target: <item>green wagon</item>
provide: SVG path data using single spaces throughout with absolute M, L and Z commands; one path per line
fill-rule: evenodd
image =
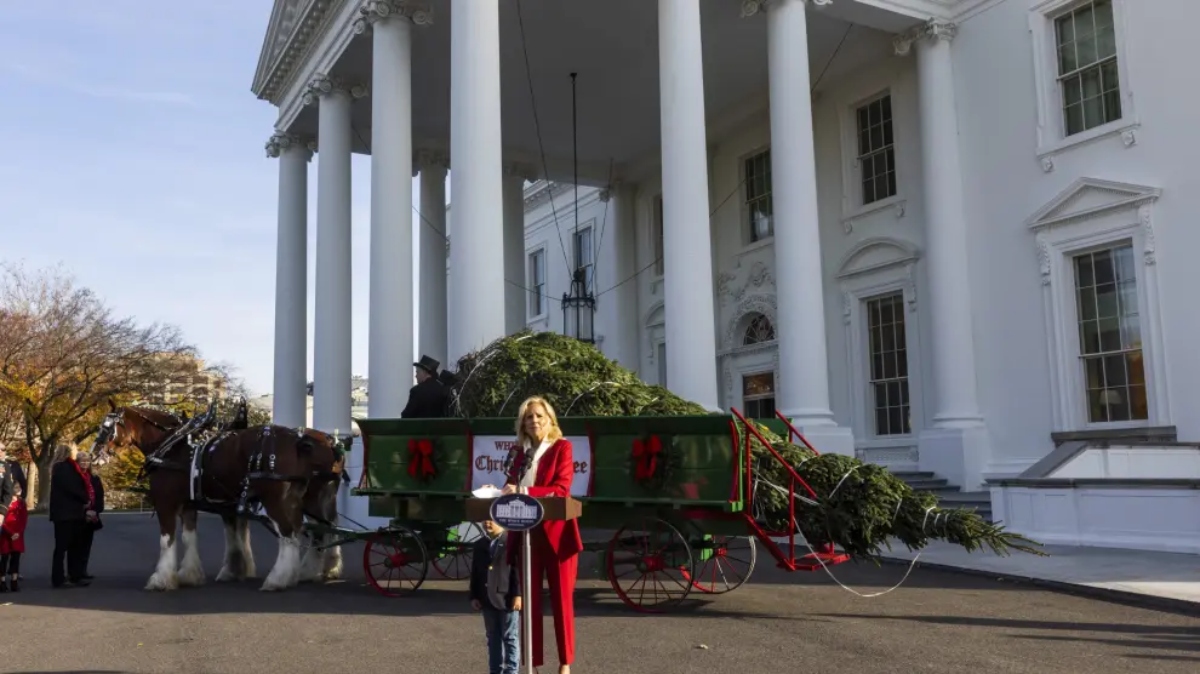
M 600 553 L 603 572 L 622 601 L 638 611 L 660 612 L 677 606 L 693 591 L 718 595 L 740 587 L 754 571 L 760 544 L 786 570 L 810 570 L 839 563 L 849 558 L 830 549 L 811 550 L 795 531 L 767 531 L 751 508 L 755 489 L 767 487 L 754 480 L 748 440 L 758 432 L 734 409 L 732 415 L 629 417 L 566 417 L 559 420 L 563 433 L 573 443 L 577 474 L 572 496 L 584 504 L 580 521 L 587 551 Z M 390 524 L 367 538 L 363 566 L 369 583 L 384 596 L 400 596 L 418 590 L 432 566 L 444 578 L 461 579 L 469 577 L 472 542 L 484 534 L 478 524 L 466 521 L 466 502 L 472 490 L 484 484 L 502 485 L 506 459 L 514 437 L 514 419 L 356 419 L 365 445 L 364 472 L 354 494 L 370 498 L 369 514 L 390 518 Z M 788 491 L 793 505 L 816 497 L 794 470 L 789 485 L 772 486 Z M 799 436 L 784 419 L 769 421 L 785 437 Z M 615 532 L 601 539 L 593 538 L 596 532 Z

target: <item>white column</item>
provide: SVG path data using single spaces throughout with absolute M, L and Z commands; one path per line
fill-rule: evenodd
M 715 325 L 711 249 L 703 74 L 702 61 L 700 9 L 696 0 L 658 0 L 662 175 L 664 214 L 664 261 L 666 272 L 664 299 L 668 381 L 672 392 L 712 410 L 718 409 Z
M 968 250 L 966 237 L 967 215 L 964 206 L 951 48 L 955 25 L 931 21 L 895 39 L 896 53 L 907 54 L 914 42 L 917 47 L 918 97 L 920 116 L 921 156 L 926 234 L 925 241 L 932 348 L 935 401 L 932 429 L 921 434 L 919 449 L 922 469 L 932 469 L 970 490 L 982 483 L 982 466 L 990 457 L 989 438 L 978 405 Z
M 505 334 L 511 335 L 524 329 L 527 324 L 526 318 L 527 280 L 525 270 L 525 224 L 524 185 L 530 173 L 526 167 L 514 164 L 506 166 L 503 182 L 503 238 L 505 289 Z
M 308 141 L 289 134 L 275 134 L 266 144 L 267 156 L 279 158 L 278 219 L 276 265 L 274 357 L 273 400 L 272 423 L 295 428 L 306 426 L 307 324 L 307 167 L 313 153 Z
M 351 98 L 365 95 L 364 89 L 334 78 L 319 76 L 310 83 L 306 98 L 307 103 L 319 99 L 318 151 L 317 221 L 314 335 L 314 398 L 313 427 L 326 432 L 350 433 L 351 350 L 351 175 L 352 133 Z
M 423 151 L 417 154 L 420 170 L 420 223 L 418 227 L 420 281 L 418 285 L 419 335 L 419 351 L 443 363 L 443 367 L 454 369 L 453 364 L 447 361 L 447 267 L 446 214 L 446 198 L 445 185 L 447 174 L 448 159 L 441 153 Z
M 451 268 L 455 278 L 449 285 L 448 325 L 449 359 L 455 360 L 505 335 L 502 190 L 499 21 L 499 3 L 492 0 L 453 0 L 451 18 L 451 163 L 455 167 L 451 174 Z
M 633 209 L 634 205 L 633 187 L 625 183 L 618 183 L 601 193 L 601 200 L 607 202 L 608 220 L 603 239 L 597 240 L 600 269 L 597 274 L 603 278 L 596 293 L 604 292 L 597 299 L 597 329 L 602 331 L 605 340 L 601 346 L 606 356 L 615 360 L 623 367 L 635 371 L 639 369 L 640 360 L 638 335 L 641 318 L 635 274 L 638 270 L 636 231 Z
M 398 418 L 406 405 L 410 379 L 403 374 L 410 372 L 414 347 L 412 270 L 406 262 L 412 259 L 412 155 L 411 10 L 405 5 L 375 1 L 364 6 L 354 28 L 360 34 L 372 28 L 371 199 L 368 376 L 370 383 L 369 416 L 381 418 Z

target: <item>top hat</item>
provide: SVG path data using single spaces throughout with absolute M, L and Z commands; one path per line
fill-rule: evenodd
M 440 362 L 426 355 L 422 355 L 420 361 L 412 364 L 416 367 L 419 367 L 427 372 L 432 376 L 436 377 L 440 366 Z
M 456 383 L 456 375 L 452 372 L 448 370 L 444 370 L 438 375 L 438 379 L 444 386 L 453 387 Z

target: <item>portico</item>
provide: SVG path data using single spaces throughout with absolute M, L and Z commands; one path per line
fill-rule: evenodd
M 569 72 L 579 72 L 579 183 L 607 188 L 614 199 L 617 236 L 660 238 L 661 282 L 650 281 L 654 259 L 622 260 L 631 288 L 610 277 L 594 289 L 635 322 L 659 309 L 666 382 L 672 391 L 715 410 L 743 403 L 725 393 L 725 324 L 741 326 L 748 315 L 723 304 L 727 292 L 738 294 L 736 306 L 769 308 L 775 403 L 824 452 L 855 454 L 854 411 L 838 404 L 832 344 L 842 341 L 840 270 L 827 268 L 831 239 L 824 225 L 831 202 L 824 202 L 813 100 L 873 62 L 916 52 L 920 174 L 898 207 L 925 216 L 911 237 L 930 290 L 925 319 L 933 344 L 921 346 L 932 365 L 930 423 L 913 423 L 920 457 L 965 486 L 976 486 L 989 455 L 988 434 L 977 400 L 960 168 L 950 48 L 952 25 L 854 0 L 656 0 L 607 0 L 603 2 L 330 0 L 307 10 L 310 47 L 298 52 L 286 39 L 260 75 L 257 92 L 281 108 L 272 151 L 281 158 L 276 343 L 276 420 L 303 417 L 304 351 L 304 164 L 316 148 L 317 233 L 314 425 L 325 431 L 349 431 L 349 153 L 371 154 L 370 415 L 398 416 L 410 383 L 413 317 L 410 259 L 413 228 L 419 238 L 420 351 L 448 363 L 526 325 L 529 288 L 522 189 L 528 179 L 573 180 Z M 729 189 L 722 149 L 749 118 L 768 115 L 770 204 L 765 235 L 743 243 L 732 260 L 718 250 L 727 236 L 714 223 Z M 579 265 L 577 244 L 552 239 L 545 259 Z M 640 335 L 618 336 L 624 351 L 647 352 Z M 874 208 L 853 215 L 866 228 L 888 212 Z M 449 169 L 453 206 L 447 223 L 443 182 Z M 420 204 L 409 198 L 416 175 L 420 175 Z M 751 176 L 739 175 L 732 188 L 740 195 Z M 292 3 L 279 0 L 274 27 Z M 638 255 L 623 239 L 618 249 Z

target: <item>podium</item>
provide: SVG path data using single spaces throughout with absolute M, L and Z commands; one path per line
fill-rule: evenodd
M 522 579 L 521 585 L 522 603 L 521 619 L 523 636 L 522 645 L 523 670 L 528 674 L 533 674 L 534 670 L 532 663 L 532 596 L 531 547 L 529 531 L 545 521 L 568 520 L 580 518 L 582 511 L 582 502 L 570 497 L 544 497 L 538 498 L 523 496 L 522 498 L 538 502 L 542 515 L 535 525 L 511 529 L 522 534 L 522 551 L 521 555 Z M 471 497 L 466 500 L 465 513 L 467 521 L 478 522 L 493 519 L 491 513 L 493 504 L 499 499 L 512 499 L 512 495 L 493 498 L 483 498 Z M 536 616 L 540 621 L 543 616 Z M 540 583 L 536 591 L 540 591 Z
M 543 513 L 542 521 L 551 520 L 565 520 L 578 519 L 582 514 L 582 502 L 572 497 L 543 497 L 535 499 L 542 505 Z M 478 498 L 472 497 L 467 499 L 465 505 L 466 521 L 479 522 L 491 519 L 490 509 L 496 498 Z

